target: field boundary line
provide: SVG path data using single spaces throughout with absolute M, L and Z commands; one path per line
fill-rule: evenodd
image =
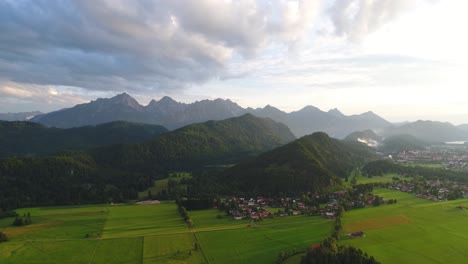
M 89 260 L 88 264 L 91 264 L 95 254 L 97 250 L 98 244 L 99 246 L 100 241 L 97 241 L 96 246 L 95 246 L 92 254 Z
M 193 232 L 191 232 L 193 236 L 194 237 L 197 244 L 198 244 L 198 248 L 199 248 L 207 264 L 211 263 L 210 262 L 204 251 L 202 246 L 201 245 L 201 244 L 196 235 L 196 232 L 192 230 L 191 231 Z

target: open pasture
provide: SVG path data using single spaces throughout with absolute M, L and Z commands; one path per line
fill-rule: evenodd
M 374 193 L 388 199 L 397 199 L 397 204 L 365 208 L 346 212 L 342 220 L 345 233 L 364 231 L 366 237 L 353 239 L 345 239 L 341 243 L 352 245 L 360 248 L 383 263 L 465 263 L 468 258 L 468 246 L 466 242 L 468 238 L 468 211 L 455 208 L 460 205 L 468 206 L 468 200 L 459 200 L 443 202 L 434 202 L 418 198 L 413 195 L 397 191 L 384 189 L 377 189 Z
M 160 203 L 162 204 L 146 205 L 129 205 L 115 206 L 111 208 L 103 229 L 103 238 L 124 237 L 130 237 L 150 235 L 166 234 L 181 233 L 188 232 L 188 228 L 178 213 L 176 205 L 173 203 Z
M 163 203 L 151 205 L 101 205 L 35 208 L 27 208 L 16 211 L 21 214 L 29 212 L 32 216 L 33 224 L 21 227 L 12 226 L 13 217 L 0 220 L 0 231 L 5 232 L 11 238 L 9 242 L 0 244 L 0 263 L 154 263 L 273 263 L 280 251 L 302 250 L 328 236 L 331 231 L 333 221 L 317 217 L 298 216 L 278 217 L 253 223 L 247 220 L 236 221 L 215 209 L 188 212 L 194 223 L 192 231 L 188 228 L 178 213 L 175 203 Z
M 12 226 L 13 218 L 8 218 L 0 220 L 0 231 L 5 232 L 10 238 L 9 242 L 0 244 L 0 263 L 146 263 L 203 263 L 201 255 L 194 252 L 192 258 L 189 252 L 194 250 L 193 236 L 177 212 L 177 206 L 173 203 L 164 203 L 156 205 L 75 206 L 61 207 L 27 208 L 16 211 L 20 214 L 29 212 L 32 216 L 33 224 L 27 226 L 17 227 Z M 91 237 L 86 239 L 86 234 Z
M 272 219 L 267 219 L 257 222 L 251 222 L 247 220 L 233 220 L 230 218 L 224 217 L 218 220 L 216 216 L 220 213 L 216 210 L 206 210 L 202 211 L 189 212 L 194 223 L 195 234 L 199 241 L 209 263 L 275 263 L 279 251 L 291 251 L 295 250 L 300 251 L 304 250 L 312 244 L 319 242 L 331 233 L 333 221 L 325 219 L 321 217 L 299 216 L 276 217 Z

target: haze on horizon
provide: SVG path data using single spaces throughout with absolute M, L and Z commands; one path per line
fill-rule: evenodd
M 0 112 L 16 112 L 38 110 L 46 112 L 93 100 L 99 97 L 110 97 L 125 91 L 144 104 L 167 95 L 178 101 L 189 102 L 205 99 L 228 98 L 244 107 L 262 107 L 269 104 L 288 112 L 310 105 L 326 110 L 337 107 L 345 114 L 356 114 L 371 110 L 391 121 L 426 119 L 451 122 L 455 124 L 468 123 L 468 50 L 468 39 L 464 28 L 468 23 L 468 2 L 463 0 L 349 0 L 273 1 L 221 1 L 217 0 L 179 1 L 82 0 L 78 1 L 26 0 L 6 0 L 0 2 Z

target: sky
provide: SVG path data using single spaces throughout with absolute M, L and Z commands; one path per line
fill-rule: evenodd
M 189 103 L 197 100 L 218 98 L 229 99 L 244 107 L 262 107 L 269 104 L 288 112 L 298 110 L 307 105 L 313 105 L 325 111 L 336 107 L 346 114 L 357 114 L 371 110 L 392 122 L 422 120 L 448 121 L 455 124 L 468 123 L 468 37 L 466 33 L 468 0 L 312 0 L 308 1 L 160 0 L 86 0 L 66 1 L 44 0 L 0 0 L 0 112 L 52 111 L 104 97 L 110 97 L 126 91 L 142 104 L 167 95 L 178 101 Z

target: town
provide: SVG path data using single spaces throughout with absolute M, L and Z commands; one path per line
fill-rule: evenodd
M 393 158 L 397 163 L 404 164 L 428 164 L 436 167 L 440 167 L 452 170 L 468 171 L 468 149 L 467 145 L 437 145 L 431 147 L 427 150 L 419 150 L 403 151 L 394 157 Z

